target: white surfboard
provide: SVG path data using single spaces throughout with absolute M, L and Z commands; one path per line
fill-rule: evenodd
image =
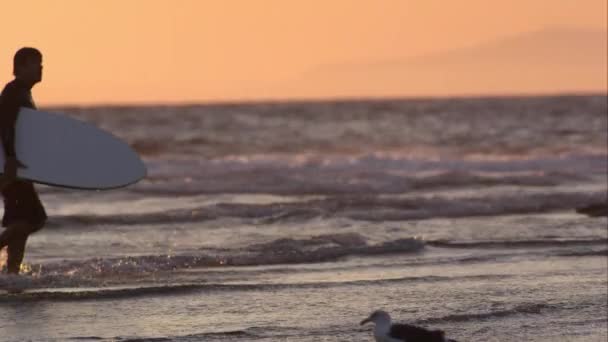
M 15 149 L 18 159 L 28 168 L 20 168 L 17 174 L 19 178 L 43 184 L 69 188 L 102 190 L 122 187 L 135 183 L 146 176 L 146 167 L 137 154 L 127 143 L 91 124 L 63 115 L 26 108 L 21 108 L 16 125 Z M 0 174 L 4 169 L 4 152 L 3 148 L 0 152 Z

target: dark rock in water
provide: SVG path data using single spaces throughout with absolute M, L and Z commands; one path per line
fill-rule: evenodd
M 585 214 L 591 217 L 595 217 L 608 216 L 608 202 L 604 202 L 606 203 L 601 203 L 589 205 L 584 207 L 577 208 L 576 211 L 578 213 Z

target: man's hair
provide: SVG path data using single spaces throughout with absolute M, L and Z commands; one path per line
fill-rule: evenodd
M 16 52 L 14 56 L 13 63 L 13 75 L 16 76 L 18 67 L 26 65 L 30 60 L 34 58 L 41 59 L 42 55 L 40 51 L 35 48 L 29 47 L 23 47 Z

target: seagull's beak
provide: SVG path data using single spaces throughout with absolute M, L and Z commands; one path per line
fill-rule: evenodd
M 365 319 L 360 322 L 360 325 L 363 325 L 369 322 L 371 322 L 370 318 L 369 317 Z

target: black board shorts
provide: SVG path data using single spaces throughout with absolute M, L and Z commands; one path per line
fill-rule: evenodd
M 2 221 L 2 226 L 6 227 L 17 222 L 26 222 L 35 227 L 35 231 L 39 230 L 43 226 L 47 219 L 47 215 L 45 210 L 34 187 L 33 183 L 26 181 L 17 180 L 9 184 L 1 190 L 4 201 L 4 215 Z

